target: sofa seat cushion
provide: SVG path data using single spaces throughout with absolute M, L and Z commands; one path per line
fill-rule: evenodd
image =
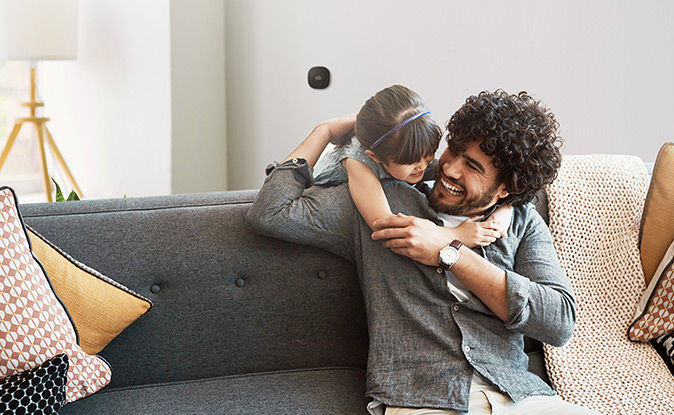
M 87 414 L 207 414 L 300 414 L 304 415 L 315 414 L 366 414 L 365 383 L 365 372 L 356 368 L 318 368 L 313 369 L 271 372 L 222 377 L 200 380 L 128 387 L 105 390 L 88 398 L 64 407 L 60 410 L 60 415 Z

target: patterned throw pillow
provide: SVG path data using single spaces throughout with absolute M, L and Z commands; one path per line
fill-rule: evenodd
M 127 327 L 150 310 L 153 303 L 133 291 L 76 260 L 35 231 L 27 226 L 33 253 L 43 266 L 57 295 L 63 302 L 77 328 L 81 347 L 86 353 L 93 354 L 100 352 L 107 344 Z
M 670 333 L 654 339 L 651 343 L 655 349 L 663 359 L 668 367 L 673 376 L 674 374 L 674 333 Z
M 0 415 L 29 414 L 37 415 L 56 414 L 65 401 L 67 375 L 69 366 L 67 354 L 60 354 L 48 360 L 36 368 L 23 372 L 18 373 L 0 380 Z
M 641 299 L 635 313 L 635 319 L 628 329 L 628 335 L 631 340 L 646 342 L 674 331 L 674 240 L 670 245 Z
M 12 189 L 0 186 L 0 378 L 30 369 L 58 354 L 64 353 L 68 355 L 70 364 L 66 389 L 66 402 L 71 402 L 94 393 L 110 382 L 111 370 L 108 364 L 101 358 L 87 354 L 79 347 L 76 330 L 65 308 L 54 292 L 48 278 L 41 265 L 32 254 L 25 227 L 18 211 L 16 198 Z

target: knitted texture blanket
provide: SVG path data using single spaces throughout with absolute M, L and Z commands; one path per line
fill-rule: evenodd
M 639 158 L 627 156 L 601 155 L 565 156 L 556 181 L 547 187 L 550 229 L 561 264 L 569 279 L 577 302 L 577 323 L 571 340 L 561 348 L 544 345 L 546 366 L 553 385 L 563 399 L 606 414 L 674 414 L 674 380 L 663 361 L 649 344 L 631 342 L 626 335 L 642 293 L 646 289 L 638 247 L 639 225 L 649 182 L 647 171 Z

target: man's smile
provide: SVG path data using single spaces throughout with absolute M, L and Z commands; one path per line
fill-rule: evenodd
M 459 196 L 463 194 L 464 190 L 460 187 L 455 185 L 445 178 L 441 177 L 440 181 L 443 187 L 450 195 L 455 196 Z

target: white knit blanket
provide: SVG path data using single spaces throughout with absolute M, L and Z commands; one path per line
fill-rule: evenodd
M 630 342 L 626 334 L 645 285 L 638 247 L 638 237 L 640 220 L 649 182 L 645 167 L 639 158 L 627 156 L 601 155 L 564 156 L 557 180 L 548 187 L 550 228 L 561 264 L 569 279 L 577 302 L 577 323 L 571 340 L 561 348 L 544 345 L 547 370 L 554 386 L 563 399 L 606 414 L 674 414 L 674 379 L 662 360 L 649 344 Z

